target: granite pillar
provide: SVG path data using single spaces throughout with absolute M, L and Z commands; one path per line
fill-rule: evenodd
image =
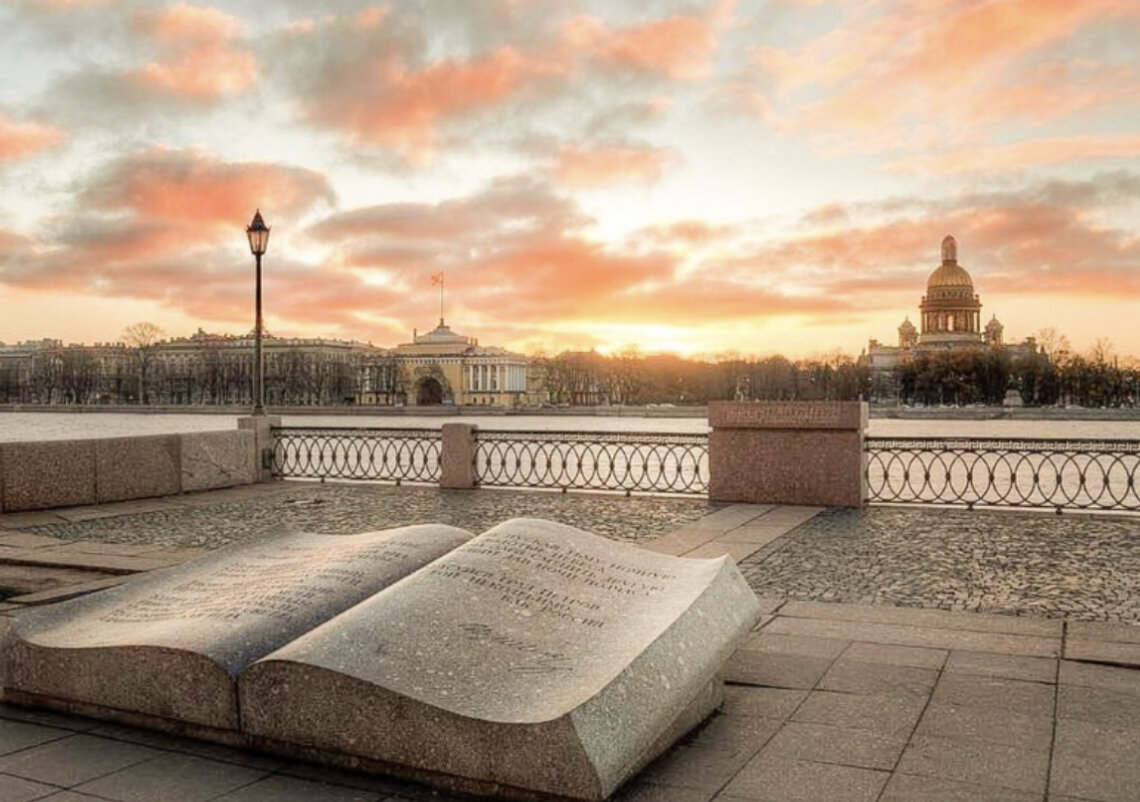
M 448 423 L 442 425 L 441 456 L 441 470 L 440 487 L 450 489 L 472 489 L 477 486 L 476 463 L 476 426 L 472 424 L 458 423 Z
M 279 416 L 258 415 L 238 419 L 238 428 L 244 430 L 250 430 L 254 432 L 254 462 L 257 482 L 268 482 L 273 480 L 271 457 L 267 456 L 273 452 L 273 442 L 271 428 L 281 426 L 281 420 Z
M 863 440 L 869 414 L 866 402 L 709 402 L 709 421 L 712 428 L 709 441 L 710 497 L 711 501 L 822 506 L 862 507 L 866 496 Z

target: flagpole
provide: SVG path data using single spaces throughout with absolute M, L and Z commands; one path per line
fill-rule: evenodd
M 444 277 L 444 271 L 441 270 L 439 275 L 440 281 L 440 327 L 444 326 Z

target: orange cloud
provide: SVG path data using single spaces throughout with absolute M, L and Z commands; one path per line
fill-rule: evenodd
M 1140 136 L 1101 136 L 1085 135 L 1025 141 L 1002 146 L 951 150 L 931 156 L 916 156 L 899 161 L 894 166 L 901 169 L 943 173 L 960 173 L 984 170 L 1006 170 L 1048 166 L 1077 161 L 1113 158 L 1132 158 L 1140 156 Z
M 557 180 L 565 186 L 577 188 L 596 188 L 623 182 L 655 183 L 660 179 L 665 169 L 678 158 L 673 151 L 663 148 L 618 144 L 587 147 L 566 145 L 558 149 L 555 157 L 554 174 Z
M 131 77 L 141 85 L 198 101 L 208 102 L 247 90 L 257 78 L 257 61 L 251 52 L 236 45 L 243 27 L 238 19 L 212 8 L 195 6 L 180 3 L 160 11 L 142 11 L 136 17 L 136 25 L 152 39 L 162 54 L 161 58 L 132 73 Z
M 359 74 L 348 84 L 340 83 L 340 77 L 326 76 L 322 87 L 305 100 L 306 113 L 310 120 L 344 131 L 357 142 L 391 147 L 404 153 L 413 161 L 422 163 L 430 160 L 435 150 L 437 126 L 443 121 L 489 107 L 517 91 L 528 80 L 551 73 L 556 67 L 542 59 L 526 57 L 513 47 L 502 48 L 467 61 L 447 60 L 435 62 L 421 69 L 411 69 L 399 55 L 381 55 L 364 64 L 352 66 Z
M 890 6 L 884 11 L 860 5 L 835 29 L 806 43 L 801 49 L 759 48 L 753 55 L 756 72 L 750 85 L 732 87 L 770 121 L 789 132 L 808 135 L 839 152 L 924 151 L 978 144 L 989 138 L 991 127 L 1015 121 L 1037 122 L 1092 109 L 1111 110 L 1121 99 L 1140 97 L 1140 71 L 1132 64 L 1115 60 L 1110 50 L 1078 58 L 1066 54 L 1066 47 L 1075 46 L 1078 33 L 1096 27 L 1140 30 L 1140 6 L 1125 0 L 1094 0 L 1077 4 L 1061 0 L 983 0 L 971 3 L 937 0 L 929 3 Z
M 265 163 L 230 163 L 201 152 L 155 148 L 114 161 L 94 176 L 80 199 L 101 209 L 112 210 L 128 209 L 146 220 L 231 226 L 252 216 L 252 210 L 260 206 L 267 215 L 294 217 L 319 201 L 332 201 L 333 193 L 326 177 L 314 171 Z
M 0 117 L 0 161 L 13 161 L 29 157 L 45 149 L 55 146 L 66 138 L 62 132 L 52 127 L 35 123 L 15 123 Z
M 563 36 L 571 46 L 608 65 L 659 75 L 675 80 L 692 80 L 709 74 L 711 59 L 718 44 L 712 20 L 699 16 L 676 16 L 613 29 L 596 17 L 582 16 L 566 21 L 563 26 Z

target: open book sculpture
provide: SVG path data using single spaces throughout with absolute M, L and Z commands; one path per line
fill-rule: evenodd
M 601 800 L 715 709 L 722 697 L 718 670 L 758 618 L 758 603 L 730 558 L 695 560 L 664 556 L 548 521 L 516 518 L 477 536 L 443 525 L 417 526 L 351 536 L 292 534 L 224 550 L 108 590 L 20 617 L 7 635 L 4 686 L 7 701 L 58 708 L 366 770 L 383 771 L 477 793 L 538 794 Z

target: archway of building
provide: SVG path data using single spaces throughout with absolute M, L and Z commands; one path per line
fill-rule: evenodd
M 443 389 L 441 384 L 437 379 L 430 377 L 426 377 L 420 381 L 417 387 L 417 405 L 423 406 L 428 405 L 441 405 L 443 396 Z

